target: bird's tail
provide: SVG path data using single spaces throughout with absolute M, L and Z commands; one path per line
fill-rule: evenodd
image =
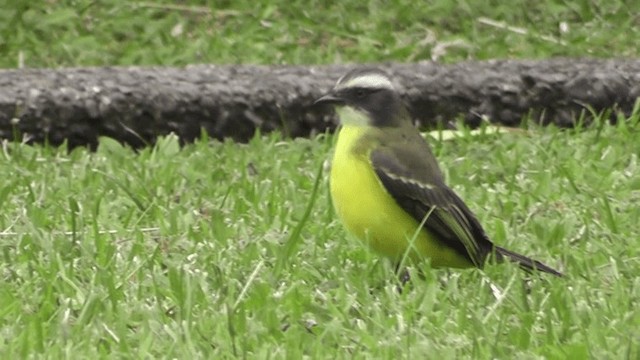
M 525 256 L 505 249 L 495 245 L 495 250 L 496 256 L 498 260 L 508 260 L 519 264 L 521 268 L 522 268 L 528 271 L 540 271 L 554 275 L 560 277 L 564 275 L 556 270 L 536 260 L 534 260 Z

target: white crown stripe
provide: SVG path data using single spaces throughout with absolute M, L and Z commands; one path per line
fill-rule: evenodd
M 340 89 L 349 88 L 354 88 L 358 87 L 365 88 L 386 89 L 393 90 L 393 86 L 390 80 L 386 76 L 379 74 L 367 74 L 359 76 L 352 79 L 347 79 L 345 83 L 342 83 L 343 79 L 340 79 L 336 87 Z

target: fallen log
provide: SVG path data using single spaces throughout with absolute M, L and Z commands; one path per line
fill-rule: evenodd
M 184 141 L 192 141 L 205 131 L 213 138 L 246 141 L 259 129 L 262 133 L 278 130 L 289 136 L 309 136 L 335 127 L 335 116 L 330 108 L 313 105 L 314 100 L 330 88 L 341 75 L 358 64 L 317 66 L 192 65 L 183 68 L 161 67 L 120 67 L 0 70 L 0 138 L 61 144 L 66 139 L 70 147 L 82 145 L 96 146 L 98 136 L 108 136 L 137 147 L 153 143 L 158 136 L 174 132 Z M 416 122 L 428 128 L 460 119 L 474 127 L 485 119 L 493 123 L 517 127 L 525 117 L 536 122 L 567 127 L 610 108 L 612 121 L 620 114 L 629 115 L 640 93 L 640 59 L 574 59 L 560 58 L 539 61 L 497 60 L 482 62 L 466 62 L 450 65 L 427 62 L 406 64 L 394 63 L 376 65 L 392 75 L 401 94 L 410 107 Z

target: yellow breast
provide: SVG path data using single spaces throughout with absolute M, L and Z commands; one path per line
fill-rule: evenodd
M 347 230 L 366 243 L 375 251 L 396 261 L 400 261 L 411 244 L 412 251 L 408 253 L 411 258 L 429 257 L 433 266 L 469 267 L 469 263 L 454 251 L 438 242 L 425 229 L 418 231 L 419 223 L 399 206 L 380 182 L 370 163 L 369 157 L 371 149 L 376 145 L 375 140 L 369 145 L 362 146 L 361 140 L 366 131 L 372 130 L 364 126 L 344 126 L 341 130 L 338 138 L 331 168 L 330 187 L 333 203 L 337 213 Z

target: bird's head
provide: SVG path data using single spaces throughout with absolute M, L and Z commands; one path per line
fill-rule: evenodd
M 388 75 L 379 69 L 366 68 L 353 70 L 341 77 L 333 88 L 326 94 L 317 100 L 314 104 L 330 104 L 334 105 L 339 115 L 341 124 L 345 125 L 385 127 L 390 126 L 399 126 L 410 119 L 405 108 Z

